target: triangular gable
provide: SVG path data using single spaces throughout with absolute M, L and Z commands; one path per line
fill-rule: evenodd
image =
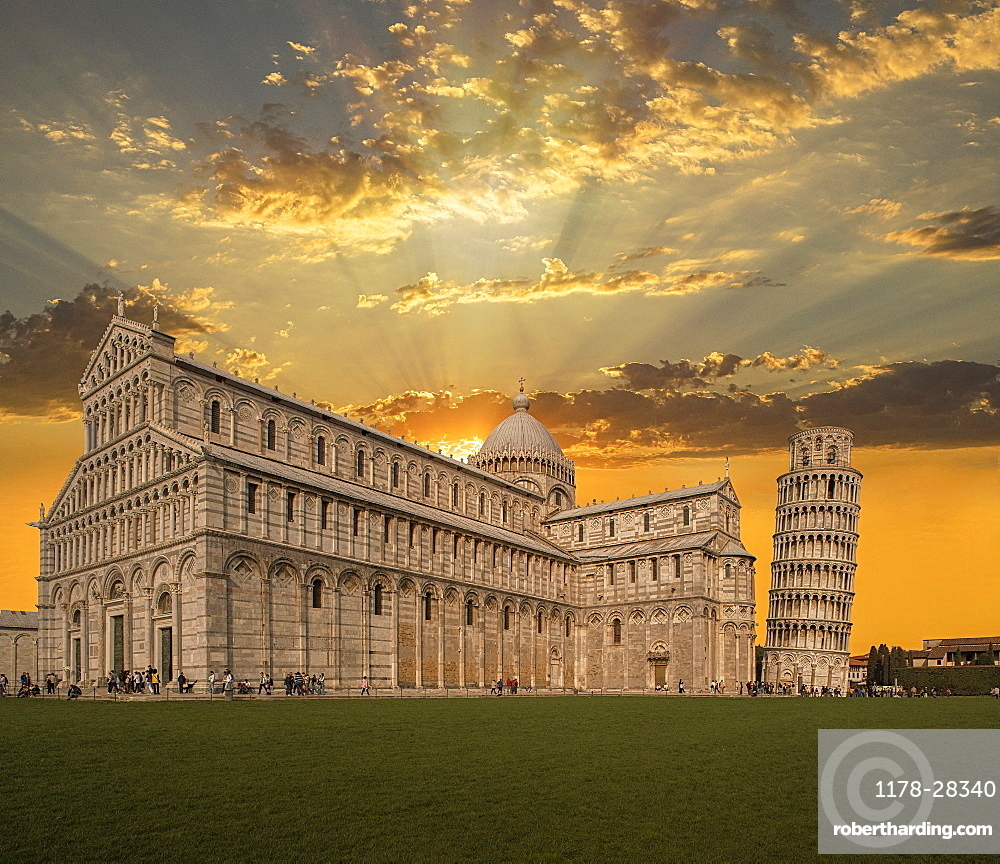
M 140 437 L 149 434 L 152 442 L 163 444 L 186 453 L 194 458 L 202 457 L 203 452 L 200 446 L 194 444 L 183 436 L 172 431 L 152 424 L 146 424 L 137 428 L 134 434 Z M 74 491 L 84 463 L 94 455 L 94 452 L 81 456 L 77 461 L 53 502 L 44 518 L 46 522 L 51 520 L 62 504 Z M 127 436 L 116 443 L 112 449 L 128 444 L 130 440 L 134 440 L 131 436 Z
M 741 506 L 740 502 L 733 486 L 729 478 L 726 478 L 722 486 L 719 488 L 718 493 L 726 497 L 732 501 L 738 506 Z
M 106 329 L 96 349 L 92 354 L 79 384 L 79 392 L 83 395 L 95 389 L 117 373 L 116 366 L 123 368 L 151 351 L 150 328 L 115 314 Z M 116 358 L 111 343 L 120 338 L 124 340 L 123 353 L 127 359 L 122 363 Z

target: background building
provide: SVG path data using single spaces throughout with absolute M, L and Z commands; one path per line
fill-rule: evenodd
M 37 646 L 38 622 L 38 613 L 34 611 L 21 611 L 1 610 L 0 615 L 0 672 L 7 675 L 12 692 L 16 692 L 19 676 L 27 671 L 35 682 L 40 681 Z
M 923 640 L 923 650 L 908 652 L 914 667 L 972 665 L 976 664 L 983 656 L 993 652 L 996 662 L 1000 662 L 1000 636 L 994 637 L 961 637 Z
M 157 667 L 166 681 L 182 670 L 193 680 L 228 667 L 240 678 L 291 671 L 325 672 L 330 686 L 356 686 L 364 675 L 377 687 L 463 687 L 509 678 L 532 687 L 649 687 L 683 678 L 693 691 L 714 680 L 745 681 L 753 676 L 753 559 L 739 542 L 739 503 L 729 481 L 576 509 L 574 469 L 549 431 L 529 413 L 530 401 L 523 393 L 469 465 L 173 352 L 173 337 L 125 318 L 120 307 L 86 369 L 80 388 L 84 412 L 84 450 L 51 508 L 39 523 L 43 552 L 38 583 L 42 668 L 70 668 L 73 679 L 100 680 L 112 669 Z
M 845 688 L 847 684 L 851 614 L 854 592 L 861 473 L 851 467 L 852 432 L 836 427 L 823 427 L 798 432 L 789 438 L 790 470 L 778 478 L 778 499 L 764 669 L 765 680 L 771 683 Z

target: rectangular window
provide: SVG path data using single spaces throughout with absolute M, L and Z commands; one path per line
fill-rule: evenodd
M 294 505 L 296 496 L 294 492 L 286 492 L 286 518 L 288 522 L 294 521 L 295 513 Z
M 321 502 L 320 517 L 320 528 L 326 530 L 329 525 L 329 512 L 331 503 L 328 499 Z
M 636 561 L 630 561 L 628 565 L 629 569 L 629 580 L 632 584 L 636 582 Z
M 352 533 L 355 537 L 360 535 L 362 511 L 358 508 L 353 508 L 352 525 Z
M 415 545 L 416 527 L 414 523 L 411 523 L 409 527 L 409 545 L 412 549 Z
M 615 585 L 615 568 L 613 564 L 608 565 L 608 585 Z
M 390 516 L 384 516 L 383 525 L 383 543 L 390 544 L 392 520 Z
M 615 537 L 616 531 L 615 521 L 614 518 L 610 518 L 608 523 L 609 531 L 609 537 Z
M 578 542 L 583 542 L 584 538 L 584 525 L 581 521 L 578 526 Z
M 658 581 L 658 559 L 652 558 L 650 561 L 650 575 L 651 581 Z
M 256 513 L 257 494 L 258 484 L 248 482 L 246 489 L 247 498 L 246 503 L 247 511 L 250 515 Z

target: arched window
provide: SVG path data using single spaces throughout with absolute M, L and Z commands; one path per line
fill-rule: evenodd
M 571 620 L 568 615 L 565 620 L 565 636 L 570 638 L 571 632 Z
M 321 579 L 318 578 L 313 580 L 312 585 L 312 608 L 322 608 L 322 600 L 323 596 L 322 591 L 323 587 L 323 583 Z
M 172 608 L 172 599 L 169 592 L 163 591 L 159 597 L 157 603 L 157 611 L 162 614 L 165 614 L 170 612 Z
M 219 433 L 221 428 L 221 403 L 217 400 L 212 400 L 210 407 L 210 431 L 213 433 Z
M 366 473 L 365 469 L 366 453 L 363 447 L 357 451 L 356 458 L 356 477 L 364 478 Z
M 398 462 L 393 462 L 391 470 L 391 483 L 394 488 L 399 487 L 400 473 L 400 467 Z
M 691 522 L 691 509 L 689 506 L 685 505 L 683 509 L 683 526 L 689 526 Z
M 486 510 L 486 497 L 485 493 L 480 493 L 479 498 L 479 510 L 478 508 L 479 515 L 484 515 Z
M 651 531 L 651 519 L 650 515 L 647 511 L 643 516 L 643 524 L 645 533 Z
M 503 608 L 503 630 L 510 630 L 510 607 L 505 605 Z
M 373 614 L 380 616 L 383 614 L 383 586 L 380 584 L 376 584 L 374 588 L 373 597 Z
M 466 602 L 466 625 L 471 627 L 474 623 L 474 604 L 471 599 Z
M 429 497 L 431 493 L 431 479 L 429 474 L 425 473 L 423 476 L 423 497 Z
M 457 534 L 453 537 L 453 559 L 457 559 L 459 551 L 461 537 Z
M 501 502 L 501 519 L 502 523 L 507 523 L 508 519 L 508 506 L 506 501 Z
M 579 543 L 584 541 L 584 524 L 582 521 L 578 526 L 578 539 Z
M 317 464 L 322 465 L 326 465 L 326 441 L 325 436 L 317 436 L 316 445 L 316 452 L 315 459 Z
M 622 620 L 615 618 L 612 623 L 612 638 L 613 644 L 618 645 L 622 643 Z
M 452 485 L 452 507 L 459 507 L 459 495 L 460 491 L 458 482 Z
M 540 635 L 543 631 L 543 612 L 540 610 L 537 614 L 537 619 L 536 630 Z
M 557 489 L 554 494 L 554 502 L 556 506 L 562 506 L 562 495 L 561 491 Z
M 724 570 L 724 575 L 726 579 L 731 579 L 733 576 L 733 567 L 732 563 L 726 563 Z
M 673 567 L 673 573 L 675 579 L 682 579 L 682 560 L 680 555 L 672 555 Z
M 838 450 L 836 446 L 830 446 L 827 451 L 827 463 L 833 465 L 831 464 L 836 464 L 838 456 Z
M 831 477 L 828 482 L 827 497 L 831 499 L 835 498 L 835 491 L 836 487 L 835 482 L 835 478 Z
M 266 424 L 266 448 L 269 450 L 275 450 L 276 432 L 276 424 L 273 419 L 269 419 Z
M 77 609 L 73 614 L 72 619 L 72 623 L 78 627 L 81 623 L 81 610 Z
M 424 596 L 424 620 L 432 620 L 432 609 L 433 595 L 429 590 Z

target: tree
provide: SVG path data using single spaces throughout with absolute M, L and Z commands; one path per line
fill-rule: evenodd
M 878 651 L 880 659 L 880 666 L 879 668 L 881 681 L 879 682 L 884 686 L 889 686 L 892 682 L 892 676 L 891 657 L 889 649 L 885 643 L 879 646 Z
M 872 645 L 868 654 L 868 658 L 866 676 L 866 683 L 870 686 L 877 686 L 880 682 L 879 655 L 877 647 Z
M 976 661 L 975 665 L 982 666 L 992 666 L 996 665 L 996 659 L 992 643 L 990 643 L 987 651 L 979 655 Z

